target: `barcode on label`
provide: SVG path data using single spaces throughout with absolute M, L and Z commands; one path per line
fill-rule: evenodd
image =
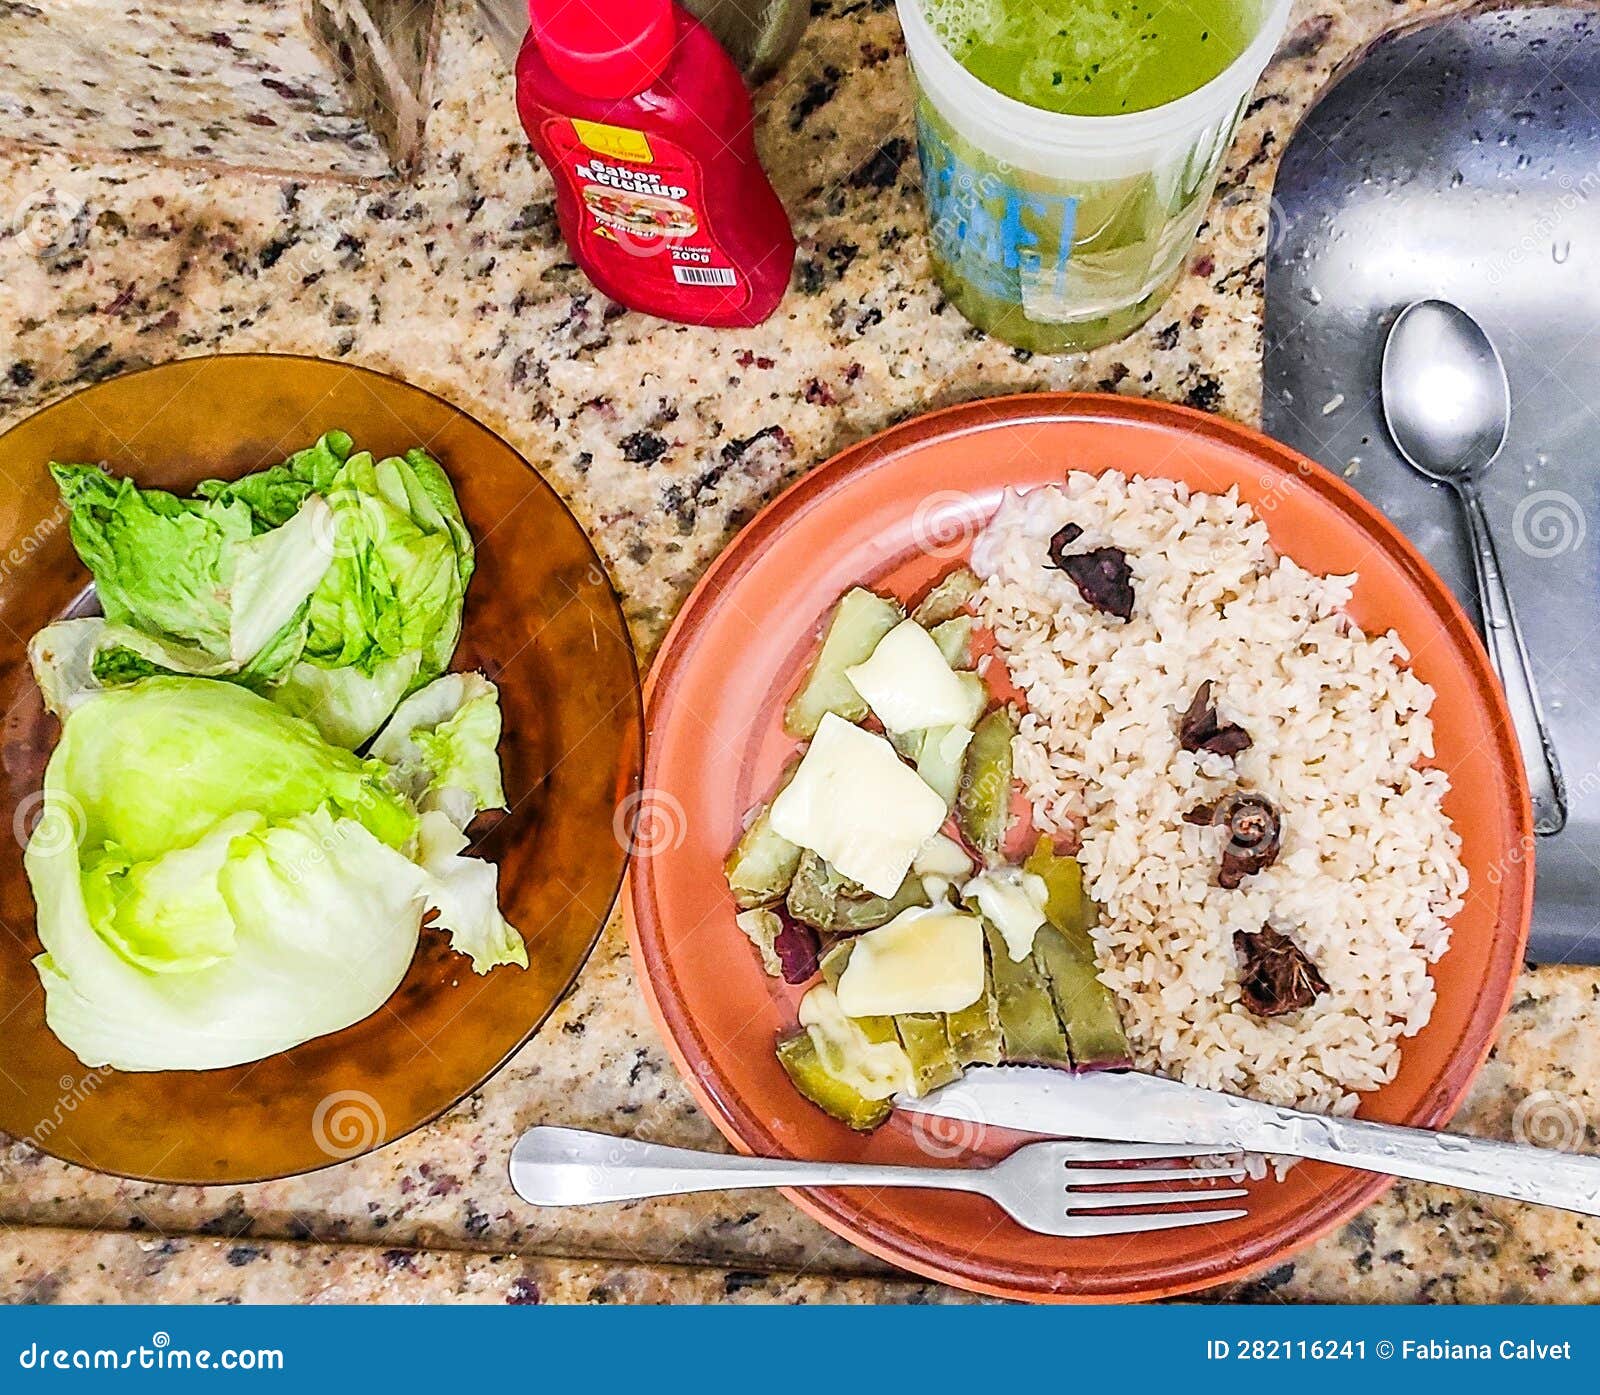
M 674 265 L 673 270 L 676 281 L 680 284 L 703 286 L 731 286 L 737 284 L 737 272 L 731 268 Z

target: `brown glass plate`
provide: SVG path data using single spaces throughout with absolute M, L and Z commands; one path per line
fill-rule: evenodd
M 40 412 L 0 437 L 0 765 L 14 836 L 0 836 L 0 1129 L 55 1156 L 106 1172 L 165 1182 L 217 1183 L 281 1178 L 371 1150 L 429 1121 L 481 1084 L 534 1032 L 575 978 L 614 902 L 626 859 L 613 819 L 637 779 L 642 727 L 636 664 L 619 604 L 594 548 L 554 491 L 499 437 L 441 398 L 373 371 L 297 356 L 248 354 L 179 361 L 95 385 Z M 87 1070 L 45 1027 L 43 993 L 30 959 L 41 951 L 21 856 L 58 724 L 44 712 L 24 654 L 30 635 L 83 602 L 89 577 L 73 552 L 47 461 L 100 461 L 143 484 L 185 492 L 205 477 L 232 477 L 268 465 L 335 426 L 380 456 L 422 444 L 446 464 L 478 548 L 455 668 L 481 668 L 499 684 L 506 731 L 500 747 L 510 812 L 474 824 L 474 851 L 499 863 L 502 909 L 528 941 L 529 969 L 502 967 L 480 978 L 440 934 L 425 930 L 410 972 L 384 1008 L 352 1027 L 250 1065 L 207 1072 L 129 1073 Z

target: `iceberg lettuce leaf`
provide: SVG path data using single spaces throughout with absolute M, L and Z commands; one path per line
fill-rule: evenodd
M 108 620 L 194 644 L 218 655 L 229 654 L 230 611 L 228 581 L 230 549 L 254 535 L 251 515 L 245 506 L 220 501 L 184 500 L 159 490 L 142 490 L 126 479 L 114 479 L 96 466 L 52 463 L 50 469 L 69 513 L 69 532 L 76 551 L 93 575 L 102 610 Z
M 416 835 L 417 814 L 386 782 L 387 766 L 329 745 L 311 725 L 240 686 L 185 677 L 155 677 L 101 693 L 71 713 L 47 768 L 47 781 L 75 799 L 87 847 L 114 843 L 136 862 L 195 843 L 222 820 L 247 811 L 275 821 L 323 808 L 356 820 L 387 845 L 402 849 Z
M 526 969 L 529 960 L 522 936 L 503 918 L 498 905 L 498 867 L 490 861 L 460 855 L 467 845 L 467 838 L 442 811 L 423 813 L 417 857 L 426 876 L 422 891 L 427 907 L 437 913 L 435 927 L 449 932 L 453 949 L 470 957 L 474 971 L 482 975 L 498 965 L 513 964 Z
M 506 807 L 498 750 L 502 724 L 497 688 L 479 672 L 445 674 L 406 698 L 371 746 L 370 755 L 394 767 L 392 783 L 423 811 L 442 809 L 461 830 L 482 810 Z
M 356 667 L 323 667 L 305 660 L 294 665 L 283 682 L 267 692 L 273 702 L 287 711 L 314 723 L 327 741 L 352 751 L 368 740 L 382 725 L 414 683 L 423 656 L 413 650 L 378 665 L 369 675 Z
M 331 509 L 321 497 L 312 494 L 284 525 L 232 546 L 227 561 L 230 599 L 229 656 L 241 669 L 255 661 L 256 671 L 282 672 L 298 658 L 305 641 L 304 609 L 333 561 Z M 261 664 L 258 657 L 266 650 L 279 651 L 269 663 Z
M 466 586 L 474 568 L 473 545 L 448 477 L 440 464 L 420 448 L 378 461 L 336 430 L 277 466 L 232 481 L 208 480 L 188 499 L 114 479 L 93 465 L 51 466 L 70 513 L 73 542 L 95 580 L 107 623 L 144 635 L 146 643 L 96 642 L 79 693 L 171 673 L 227 679 L 254 688 L 313 721 L 327 738 L 352 750 L 372 736 L 402 697 L 445 671 L 459 641 Z
M 100 690 L 157 674 L 215 677 L 232 675 L 234 664 L 196 646 L 162 639 L 97 616 L 58 621 L 37 632 L 29 643 L 29 661 L 48 710 L 62 718 Z
M 423 453 L 416 453 L 424 467 L 397 456 L 377 463 L 365 452 L 351 456 L 325 496 L 334 518 L 334 562 L 312 596 L 305 658 L 324 667 L 356 666 L 369 675 L 381 664 L 412 650 L 422 653 L 418 682 L 434 678 L 447 665 L 458 640 L 466 581 L 472 570 L 472 548 L 442 469 Z M 441 489 L 449 511 L 440 502 Z
M 295 663 L 304 644 L 307 602 L 332 561 L 330 511 L 320 497 L 311 494 L 284 525 L 266 533 L 254 533 L 252 515 L 241 502 L 178 499 L 160 491 L 138 489 L 127 481 L 113 481 L 94 466 L 51 466 L 70 512 L 73 546 L 93 574 L 105 620 L 141 632 L 156 641 L 191 648 L 228 663 L 214 675 L 269 680 Z M 153 673 L 160 667 L 136 651 Z M 197 672 L 202 665 L 193 662 L 182 671 Z M 138 668 L 119 670 L 124 677 Z
M 415 951 L 422 912 L 420 868 L 373 837 L 360 823 L 320 811 L 233 838 L 214 883 L 235 924 L 233 951 L 204 967 L 185 972 L 151 972 L 128 959 L 95 929 L 85 904 L 77 848 L 70 840 L 34 838 L 24 860 L 39 908 L 39 931 L 45 952 L 34 961 L 46 991 L 46 1022 L 84 1064 L 132 1071 L 218 1068 L 258 1059 L 358 1022 L 383 1004 L 403 979 Z
M 240 502 L 251 512 L 258 533 L 282 526 L 298 512 L 311 494 L 326 494 L 354 447 L 349 434 L 335 429 L 326 433 L 310 446 L 290 456 L 284 463 L 228 481 L 212 480 L 202 482 L 195 491 L 203 499 L 226 503 Z
M 265 825 L 258 815 L 243 813 L 224 820 L 192 846 L 174 849 L 148 861 L 134 862 L 123 849 L 111 845 L 85 857 L 82 873 L 85 905 L 92 924 L 127 960 L 153 972 L 188 972 L 209 967 L 229 956 L 236 946 L 235 922 L 219 888 L 219 875 L 240 837 Z

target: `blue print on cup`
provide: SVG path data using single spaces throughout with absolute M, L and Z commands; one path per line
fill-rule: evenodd
M 1020 189 L 1008 181 L 1000 168 L 979 169 L 961 157 L 920 107 L 917 114 L 920 159 L 934 255 L 982 294 L 1019 305 L 1023 304 L 1023 282 L 1057 296 L 1064 294 L 1078 202 L 1074 197 Z

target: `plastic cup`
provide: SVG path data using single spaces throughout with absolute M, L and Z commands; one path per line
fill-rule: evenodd
M 924 16 L 922 0 L 896 0 L 914 79 L 920 156 L 935 273 L 948 299 L 975 325 L 1019 347 L 1044 353 L 1086 350 L 1124 337 L 1152 315 L 1176 283 L 1244 107 L 1283 32 L 1292 0 L 1241 0 L 1257 8 L 1254 37 L 1238 58 L 1214 79 L 1179 99 L 1146 111 L 1110 116 L 1073 116 L 1041 110 L 992 89 L 964 68 L 943 45 Z

